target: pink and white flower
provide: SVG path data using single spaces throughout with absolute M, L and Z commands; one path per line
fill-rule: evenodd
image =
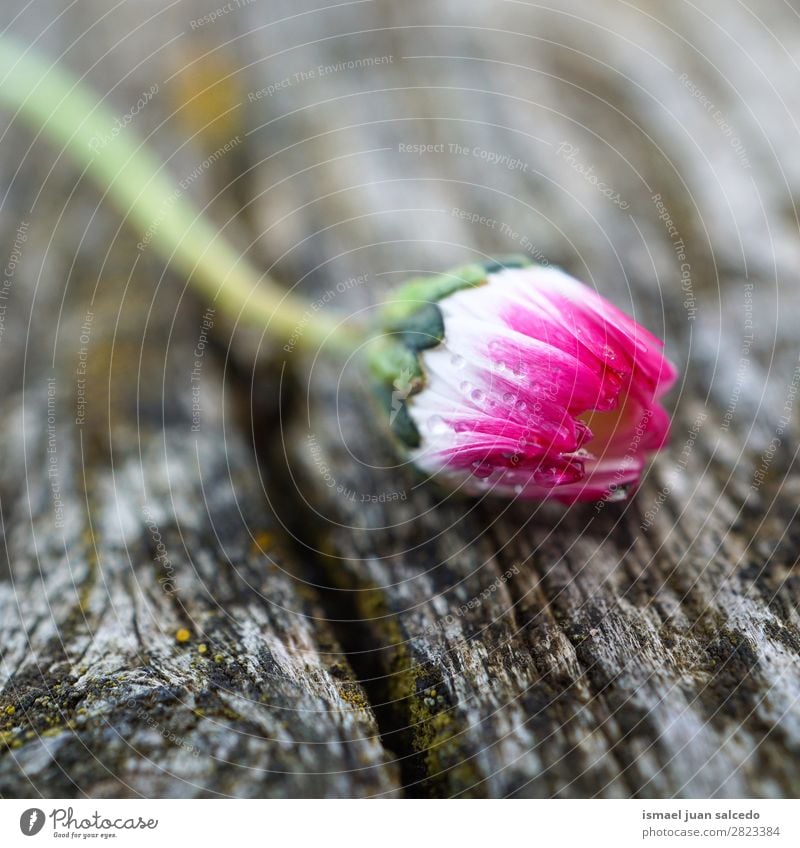
M 661 341 L 588 287 L 555 268 L 532 266 L 500 269 L 488 274 L 482 284 L 465 286 L 436 301 L 445 328 L 440 343 L 418 350 L 421 387 L 405 398 L 406 409 L 419 435 L 410 457 L 421 470 L 470 494 L 494 493 L 511 497 L 565 501 L 623 499 L 639 482 L 649 453 L 660 449 L 668 439 L 669 417 L 659 401 L 677 379 L 677 369 L 663 356 Z

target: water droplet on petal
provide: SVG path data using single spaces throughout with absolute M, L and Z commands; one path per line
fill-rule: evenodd
M 527 408 L 527 403 L 522 400 L 518 400 L 515 405 L 517 410 L 521 411 L 525 411 Z
M 619 502 L 627 499 L 627 488 L 624 486 L 617 486 L 606 493 L 604 500 L 611 502 Z
M 494 469 L 494 468 L 489 462 L 476 461 L 472 466 L 474 476 L 483 479 L 489 477 Z
M 592 432 L 587 424 L 579 420 L 575 420 L 573 425 L 574 427 L 576 439 L 579 446 L 581 445 L 593 436 Z
M 509 404 L 513 403 L 516 399 L 516 395 L 510 392 L 505 392 L 503 395 L 503 401 Z
M 453 354 L 451 358 L 451 363 L 455 368 L 460 369 L 466 366 L 466 359 L 462 356 L 457 354 Z
M 537 483 L 547 486 L 556 486 L 568 483 L 576 482 L 582 479 L 584 471 L 582 463 L 576 462 L 565 464 L 561 466 L 554 465 L 541 467 L 534 472 L 534 478 Z
M 546 486 L 553 486 L 557 484 L 558 480 L 558 471 L 552 467 L 544 467 L 536 470 L 533 475 L 534 479 L 538 484 Z
M 485 399 L 485 394 L 482 390 L 478 389 L 473 389 L 470 394 L 471 399 L 476 403 L 480 403 Z
M 442 434 L 448 432 L 450 428 L 442 417 L 434 415 L 429 418 L 427 422 L 428 430 L 433 434 Z

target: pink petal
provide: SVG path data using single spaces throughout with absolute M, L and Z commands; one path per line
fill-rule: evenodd
M 415 462 L 431 474 L 442 474 L 471 492 L 490 492 L 536 499 L 583 500 L 616 497 L 638 483 L 648 452 L 660 449 L 668 439 L 669 417 L 657 401 L 677 379 L 676 368 L 663 356 L 661 341 L 583 284 L 551 268 L 508 269 L 492 275 L 485 285 L 456 292 L 440 302 L 445 324 L 445 343 L 421 353 L 427 386 L 408 400 L 408 408 L 422 436 L 422 446 L 413 453 Z

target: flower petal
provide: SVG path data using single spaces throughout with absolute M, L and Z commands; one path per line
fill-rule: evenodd
M 584 285 L 553 268 L 514 268 L 493 273 L 484 285 L 460 290 L 439 301 L 445 328 L 444 343 L 419 354 L 426 387 L 408 399 L 408 408 L 423 440 L 412 459 L 426 472 L 443 475 L 473 493 L 496 492 L 528 498 L 555 498 L 566 501 L 615 497 L 637 484 L 648 452 L 662 448 L 668 436 L 669 417 L 657 401 L 674 382 L 678 373 L 663 355 L 661 341 Z

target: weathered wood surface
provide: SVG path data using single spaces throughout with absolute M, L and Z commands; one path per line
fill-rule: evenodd
M 200 374 L 200 430 L 193 433 L 192 372 L 204 309 L 145 251 L 96 192 L 48 148 L 15 123 L 4 141 L 2 231 L 9 255 L 20 221 L 30 221 L 0 338 L 5 402 L 0 478 L 5 564 L 0 588 L 2 665 L 0 791 L 4 795 L 183 795 L 796 796 L 800 790 L 800 623 L 798 619 L 796 416 L 800 161 L 796 158 L 800 21 L 788 4 L 562 2 L 556 10 L 522 2 L 358 3 L 333 8 L 255 2 L 198 27 L 190 23 L 220 4 L 126 4 L 112 12 L 93 0 L 62 16 L 41 39 L 54 56 L 85 34 L 64 60 L 104 91 L 122 117 L 154 81 L 161 89 L 131 125 L 164 152 L 165 166 L 180 180 L 232 138 L 242 140 L 188 186 L 241 249 L 328 309 L 369 310 L 411 273 L 439 270 L 473 257 L 524 251 L 585 278 L 665 339 L 684 376 L 673 396 L 673 440 L 631 503 L 571 508 L 457 500 L 420 481 L 389 449 L 382 420 L 354 370 L 288 353 L 265 365 L 269 342 L 214 321 Z M 86 310 L 92 310 L 86 422 L 75 426 L 76 371 Z M 54 2 L 13 23 L 32 39 L 56 17 Z M 54 377 L 56 454 L 48 454 L 48 381 Z M 65 526 L 57 527 L 50 459 L 55 455 Z M 400 145 L 443 144 L 445 152 L 403 153 Z M 491 165 L 475 149 L 510 158 Z

